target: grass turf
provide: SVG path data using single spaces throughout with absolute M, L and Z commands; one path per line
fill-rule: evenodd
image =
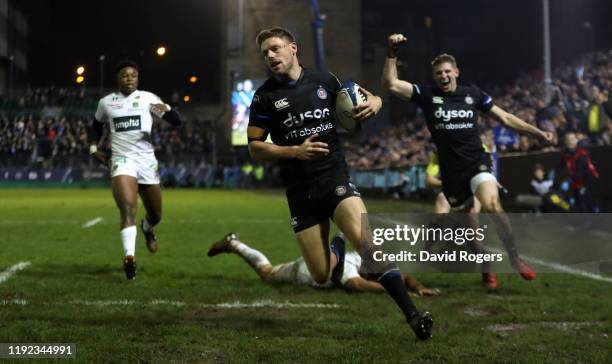
M 147 252 L 140 232 L 137 245 L 138 279 L 126 282 L 121 267 L 122 250 L 118 232 L 118 213 L 109 190 L 78 190 L 0 189 L 0 272 L 23 260 L 33 264 L 0 284 L 0 342 L 74 342 L 77 348 L 75 362 L 227 363 L 380 362 L 424 363 L 457 362 L 526 362 L 589 363 L 612 362 L 612 292 L 610 283 L 564 274 L 541 274 L 535 282 L 525 282 L 516 274 L 500 275 L 500 289 L 493 293 L 482 290 L 477 274 L 428 274 L 417 277 L 426 284 L 443 290 L 442 297 L 415 299 L 417 306 L 434 314 L 434 337 L 426 343 L 417 342 L 392 301 L 384 294 L 349 294 L 339 290 L 320 290 L 304 287 L 265 284 L 236 256 L 225 255 L 210 259 L 205 255 L 209 245 L 229 231 L 238 231 L 243 241 L 263 251 L 273 263 L 295 259 L 300 254 L 292 233 L 284 195 L 278 191 L 249 192 L 245 191 L 164 190 L 164 220 L 157 230 L 161 250 L 154 256 Z M 410 212 L 430 210 L 428 205 L 393 201 L 365 200 L 370 212 Z M 274 303 L 314 303 L 338 306 L 333 308 L 297 307 L 222 308 L 219 303 L 267 301 Z M 103 222 L 86 229 L 82 225 L 99 216 Z M 145 215 L 141 205 L 137 216 Z

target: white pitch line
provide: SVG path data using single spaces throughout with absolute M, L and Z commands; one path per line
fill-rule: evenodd
M 605 282 L 612 283 L 612 278 L 607 277 L 594 273 L 564 265 L 559 263 L 553 262 L 549 262 L 522 254 L 520 254 L 521 259 L 525 260 L 530 263 L 545 266 L 554 270 L 565 273 L 568 273 L 596 280 Z M 486 248 L 489 250 L 504 254 L 504 251 L 499 249 L 493 248 Z
M 175 219 L 177 220 L 168 219 L 164 220 L 164 225 L 183 224 L 204 224 L 208 225 L 231 224 L 246 224 L 244 223 L 253 224 L 279 224 L 286 223 L 287 220 L 283 219 L 259 219 L 255 218 L 251 219 L 245 218 L 247 219 L 234 218 L 236 219 Z M 0 220 L 0 224 L 5 225 L 68 225 L 79 224 L 82 222 L 78 220 L 62 220 L 38 219 L 40 220 L 32 219 L 33 220 L 25 219 L 6 219 Z M 105 222 L 101 220 L 95 223 L 112 224 L 112 222 Z M 92 220 L 86 223 L 83 227 L 92 221 Z
M 0 301 L 0 306 L 17 305 L 26 305 L 29 303 L 25 300 L 19 299 L 14 299 L 12 300 L 4 300 Z
M 270 300 L 258 300 L 251 302 L 243 302 L 239 301 L 218 303 L 214 304 L 204 303 L 190 303 L 181 301 L 165 300 L 154 300 L 146 302 L 142 302 L 131 300 L 74 300 L 76 301 L 48 303 L 48 304 L 65 306 L 70 305 L 76 305 L 102 307 L 115 306 L 171 306 L 178 307 L 191 306 L 205 308 L 230 309 L 259 308 L 274 308 L 278 309 L 289 308 L 322 308 L 326 309 L 333 308 L 341 308 L 336 304 L 293 302 L 286 301 L 282 302 L 277 302 Z M 27 305 L 30 303 L 25 300 L 4 300 L 0 302 L 0 306 L 15 305 Z
M 20 262 L 12 266 L 6 270 L 1 273 L 0 274 L 0 284 L 4 282 L 9 279 L 12 275 L 19 271 L 24 269 L 30 265 L 31 265 L 31 262 L 27 261 L 23 262 Z
M 231 303 L 220 303 L 212 306 L 218 308 L 340 308 L 337 304 L 309 303 L 294 303 L 286 301 L 284 302 L 275 302 L 271 300 L 260 300 L 249 303 L 244 303 L 240 301 L 236 301 Z
M 22 220 L 14 219 L 6 219 L 4 220 L 0 220 L 0 224 L 7 225 L 19 225 L 24 224 L 29 225 L 33 224 L 40 225 L 65 225 L 76 224 L 80 222 L 79 220 L 60 220 L 62 219 L 55 220 L 43 219 L 39 220 L 33 219 Z
M 84 228 L 88 228 L 93 226 L 103 221 L 103 218 L 101 217 L 97 217 L 93 219 L 86 222 L 82 227 Z

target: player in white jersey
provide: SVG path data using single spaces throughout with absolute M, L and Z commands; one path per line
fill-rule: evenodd
M 136 274 L 135 249 L 137 230 L 135 221 L 137 204 L 137 195 L 140 195 L 147 214 L 140 224 L 149 250 L 154 254 L 157 250 L 157 240 L 152 228 L 160 222 L 162 216 L 161 193 L 158 169 L 158 165 L 151 142 L 151 132 L 154 115 L 165 120 L 174 125 L 179 126 L 181 122 L 180 115 L 168 105 L 162 102 L 160 98 L 150 92 L 138 90 L 138 67 L 134 61 L 121 61 L 116 68 L 118 90 L 100 99 L 92 127 L 92 143 L 90 147 L 90 154 L 104 165 L 109 165 L 108 156 L 97 149 L 104 123 L 108 123 L 110 131 L 112 156 L 110 162 L 113 197 L 120 211 L 120 233 L 124 251 L 124 270 L 128 279 L 134 279 Z
M 302 256 L 296 260 L 276 265 L 272 265 L 264 254 L 241 241 L 236 233 L 230 233 L 212 245 L 207 253 L 210 258 L 222 253 L 235 253 L 251 266 L 263 281 L 277 283 L 287 283 L 299 285 L 305 285 L 318 288 L 330 288 L 335 286 L 331 279 L 323 283 L 317 283 L 310 273 Z M 362 277 L 359 272 L 362 260 L 359 254 L 355 251 L 346 253 L 343 273 L 339 281 L 342 288 L 352 292 L 385 292 L 384 287 L 376 281 Z M 436 296 L 440 294 L 440 290 L 433 288 L 428 288 L 412 277 L 402 274 L 404 284 L 410 293 L 420 296 Z M 342 235 L 337 235 L 334 239 L 343 239 Z

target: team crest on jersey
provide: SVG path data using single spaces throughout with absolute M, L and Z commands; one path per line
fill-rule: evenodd
M 326 90 L 322 87 L 320 86 L 317 91 L 317 95 L 319 98 L 323 100 L 327 99 L 328 95 Z
M 438 96 L 434 96 L 432 102 L 432 103 L 437 104 L 443 104 L 443 98 Z
M 133 108 L 137 108 L 139 105 L 139 103 L 137 102 L 133 102 L 132 105 Z
M 482 171 L 486 171 L 488 170 L 488 166 L 484 164 L 482 164 L 479 166 L 479 170 Z
M 475 102 L 474 101 L 472 97 L 468 95 L 469 96 L 466 96 L 465 100 L 466 104 L 471 105 Z
M 337 186 L 335 189 L 335 194 L 338 196 L 342 196 L 346 194 L 347 190 L 347 188 L 346 187 L 341 185 L 342 186 Z

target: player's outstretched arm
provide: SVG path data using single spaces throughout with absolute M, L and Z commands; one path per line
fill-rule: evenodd
M 397 58 L 396 54 L 399 47 L 402 43 L 406 42 L 406 38 L 401 34 L 391 34 L 388 39 L 388 52 L 383 71 L 382 84 L 383 89 L 390 91 L 393 94 L 409 102 L 412 97 L 413 87 L 412 83 L 399 79 L 397 69 Z
M 419 296 L 436 296 L 440 295 L 440 290 L 436 288 L 429 288 L 425 286 L 415 278 L 411 276 L 406 274 L 402 274 L 407 289 L 411 292 Z
M 520 133 L 527 134 L 538 138 L 548 143 L 553 143 L 553 135 L 551 132 L 547 132 L 543 131 L 536 127 L 524 121 L 512 114 L 507 112 L 494 104 L 490 112 L 494 115 L 497 120 L 505 126 L 516 131 Z
M 355 277 L 345 281 L 344 288 L 352 292 L 374 292 L 379 293 L 385 292 L 384 288 L 379 282 L 367 280 L 361 277 Z
M 291 146 L 281 146 L 263 141 L 266 135 L 265 129 L 249 126 L 247 130 L 249 141 L 248 147 L 250 155 L 254 160 L 261 161 L 273 161 L 281 159 L 289 159 L 293 158 L 303 160 L 311 160 L 321 158 L 329 154 L 328 143 L 314 141 L 318 134 L 313 135 L 306 139 L 301 145 Z

